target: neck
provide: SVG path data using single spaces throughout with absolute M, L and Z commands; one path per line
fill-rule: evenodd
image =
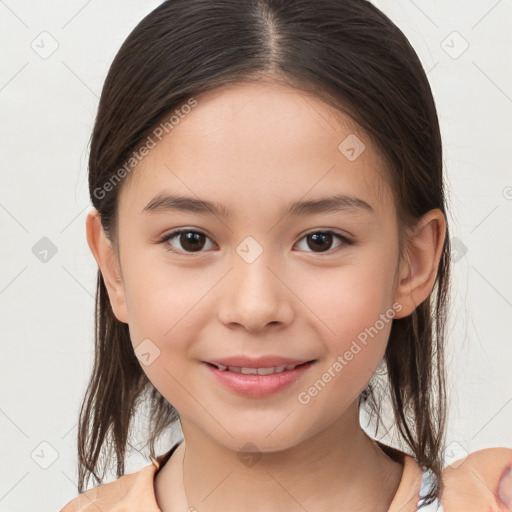
M 172 498 L 177 503 L 180 494 L 185 501 L 182 505 L 205 512 L 222 510 L 226 512 L 243 510 L 249 512 L 288 510 L 309 512 L 337 510 L 386 512 L 396 492 L 402 472 L 402 466 L 384 453 L 372 439 L 368 437 L 360 427 L 357 414 L 355 421 L 348 421 L 346 415 L 324 431 L 291 448 L 277 452 L 249 454 L 245 457 L 216 442 L 192 425 L 182 420 L 184 441 L 158 475 L 161 481 L 157 488 L 158 500 L 164 512 L 182 509 L 171 505 Z M 172 458 L 174 471 L 167 467 Z M 180 493 L 176 492 L 178 484 L 182 488 Z

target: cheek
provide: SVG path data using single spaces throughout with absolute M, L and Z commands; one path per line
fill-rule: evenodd
M 314 315 L 309 314 L 312 322 L 320 328 L 318 332 L 327 356 L 318 369 L 317 377 L 323 382 L 328 380 L 331 392 L 339 396 L 350 395 L 353 400 L 364 388 L 374 373 L 383 357 L 396 311 L 393 307 L 392 285 L 391 260 L 389 265 L 381 265 L 377 262 L 371 264 L 349 265 L 335 270 L 331 269 L 325 280 L 320 279 L 310 283 L 305 283 L 300 296 L 307 297 L 307 305 Z
M 372 262 L 368 264 L 361 264 L 348 265 L 334 269 L 329 269 L 325 274 L 325 279 L 317 273 L 311 274 L 311 279 L 303 279 L 298 295 L 304 298 L 304 303 L 316 317 L 322 320 L 327 338 L 345 340 L 349 337 L 355 337 L 366 328 L 372 326 L 393 304 L 391 265 L 386 268 Z
M 220 277 L 215 273 L 202 272 L 198 269 L 190 269 L 155 261 L 145 267 L 139 259 L 125 288 L 126 292 L 131 342 L 144 372 L 155 388 L 171 403 L 180 410 L 187 411 L 190 406 L 188 395 L 183 393 L 183 387 L 190 382 L 190 369 L 194 367 L 194 344 L 200 338 L 200 334 L 207 322 L 211 320 L 211 292 Z M 145 353 L 149 353 L 151 357 L 150 364 L 145 364 L 148 356 L 140 357 Z M 145 269 L 142 274 L 141 268 Z
M 126 287 L 127 306 L 130 325 L 134 334 L 132 340 L 136 345 L 138 340 L 144 338 L 153 338 L 163 345 L 167 345 L 172 341 L 173 348 L 178 349 L 181 340 L 185 341 L 184 333 L 189 332 L 191 335 L 191 329 L 198 329 L 199 316 L 202 310 L 202 301 L 211 287 L 204 279 L 187 279 L 187 273 L 170 272 L 159 274 L 155 268 L 139 276 Z
M 164 340 L 172 336 L 175 331 L 190 325 L 197 306 L 212 287 L 215 281 L 211 281 L 201 267 L 187 262 L 182 257 L 182 264 L 168 256 L 163 244 L 147 245 L 137 241 L 132 241 L 133 251 L 127 254 L 123 262 L 123 268 L 125 276 L 125 288 L 128 316 L 130 325 L 136 333 L 133 340 L 135 344 L 141 339 L 148 337 Z
M 384 355 L 395 312 L 391 305 L 384 307 L 385 301 L 381 293 L 375 293 L 372 288 L 355 287 L 350 290 L 346 289 L 341 292 L 332 289 L 332 301 L 325 301 L 322 318 L 332 331 L 322 337 L 325 356 L 319 363 L 317 370 L 301 389 L 297 397 L 300 407 L 304 407 L 310 416 L 317 419 L 313 424 L 334 421 L 343 410 L 356 400 L 375 373 Z
M 182 391 L 190 379 L 187 366 L 191 347 L 204 321 L 204 299 L 212 285 L 205 283 L 205 279 L 191 279 L 192 274 L 167 266 L 166 270 L 154 264 L 142 273 L 135 272 L 132 279 L 127 282 L 126 291 L 130 336 L 135 353 L 141 363 L 142 369 L 155 388 L 163 395 L 165 399 L 183 413 L 190 409 L 190 397 Z

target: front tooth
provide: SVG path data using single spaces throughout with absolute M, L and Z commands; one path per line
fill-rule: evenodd
M 277 370 L 273 367 L 270 367 L 266 368 L 258 368 L 257 371 L 258 375 L 268 375 L 272 374 Z
M 258 369 L 256 368 L 248 368 L 242 367 L 241 369 L 241 373 L 244 374 L 258 374 Z

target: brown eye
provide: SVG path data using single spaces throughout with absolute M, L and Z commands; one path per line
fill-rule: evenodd
M 331 231 L 317 231 L 306 235 L 302 240 L 306 240 L 306 248 L 311 250 L 305 252 L 313 252 L 318 253 L 329 252 L 335 238 L 341 241 L 335 248 L 335 249 L 342 245 L 351 245 L 352 243 L 349 239 L 342 235 Z
M 187 229 L 182 229 L 171 232 L 160 240 L 162 243 L 169 242 L 167 250 L 180 253 L 188 253 L 201 252 L 205 245 L 205 241 L 210 240 L 204 233 Z M 176 239 L 179 247 L 170 243 L 173 239 Z
M 185 250 L 190 251 L 195 251 L 200 250 L 204 245 L 204 235 L 199 233 L 193 232 L 181 232 L 179 240 L 181 245 Z
M 319 233 L 315 233 L 307 236 L 309 242 L 308 246 L 314 250 L 320 249 L 320 251 L 329 249 L 332 243 L 333 238 L 331 234 L 327 233 L 326 234 L 322 233 L 318 234 Z

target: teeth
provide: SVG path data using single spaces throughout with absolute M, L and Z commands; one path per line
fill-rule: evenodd
M 287 366 L 270 367 L 262 368 L 250 368 L 242 367 L 228 366 L 217 364 L 218 369 L 223 371 L 227 370 L 231 372 L 244 374 L 247 375 L 270 375 L 276 373 L 280 373 L 294 369 L 297 365 L 292 364 Z
M 242 367 L 241 369 L 241 373 L 244 374 L 258 374 L 258 369 L 256 368 L 246 368 Z
M 257 374 L 260 375 L 268 375 L 273 374 L 277 372 L 277 368 L 271 367 L 267 368 L 258 368 L 257 370 Z

